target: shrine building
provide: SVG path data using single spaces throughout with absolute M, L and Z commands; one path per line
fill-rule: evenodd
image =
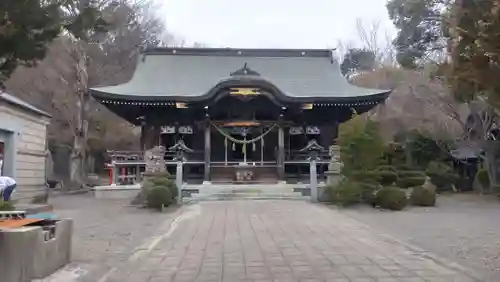
M 191 183 L 212 182 L 261 182 L 300 181 L 308 175 L 309 167 L 308 155 L 301 150 L 312 140 L 326 148 L 335 143 L 339 124 L 350 119 L 355 111 L 359 114 L 369 111 L 388 97 L 390 90 L 369 89 L 351 85 L 341 74 L 340 67 L 331 50 L 287 49 L 182 48 L 155 48 L 144 50 L 140 56 L 136 69 L 130 81 L 124 84 L 89 89 L 91 95 L 110 110 L 127 121 L 141 128 L 141 151 L 160 145 L 168 149 L 181 139 L 192 151 L 188 155 L 184 166 L 185 179 Z M 113 152 L 113 163 L 128 169 L 144 171 L 143 152 Z M 324 152 L 318 162 L 318 173 L 324 171 L 328 163 L 328 152 Z M 166 167 L 171 171 L 176 171 L 172 151 L 165 154 Z M 248 172 L 245 177 L 236 177 L 236 172 L 243 167 Z

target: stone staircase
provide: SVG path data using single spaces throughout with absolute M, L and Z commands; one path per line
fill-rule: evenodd
M 242 184 L 238 185 L 232 184 L 212 184 L 208 185 L 187 185 L 182 190 L 193 191 L 190 196 L 184 198 L 184 202 L 201 201 L 228 200 L 251 199 L 271 199 L 294 200 L 309 200 L 307 185 L 299 184 Z

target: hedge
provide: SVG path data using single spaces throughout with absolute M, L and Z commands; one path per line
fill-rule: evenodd
M 426 179 L 424 175 L 423 177 L 413 177 L 401 178 L 396 181 L 396 186 L 402 188 L 408 188 L 413 187 L 420 186 L 424 184 Z
M 436 193 L 434 189 L 421 187 L 415 187 L 412 192 L 410 196 L 410 201 L 413 205 L 420 206 L 435 206 L 436 200 Z
M 385 187 L 376 192 L 375 198 L 375 205 L 385 209 L 394 210 L 402 210 L 406 207 L 407 203 L 407 198 L 405 193 L 398 188 L 394 187 Z

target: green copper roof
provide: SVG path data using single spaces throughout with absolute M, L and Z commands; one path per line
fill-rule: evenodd
M 332 57 L 331 50 L 298 50 L 252 49 L 176 48 L 146 50 L 139 60 L 135 73 L 129 82 L 121 85 L 92 88 L 91 93 L 96 97 L 114 99 L 141 100 L 194 100 L 208 94 L 218 85 L 224 82 L 236 80 L 247 81 L 264 81 L 273 86 L 286 97 L 302 100 L 323 100 L 353 98 L 367 98 L 374 95 L 384 99 L 390 91 L 362 88 L 349 84 L 341 74 L 338 62 Z

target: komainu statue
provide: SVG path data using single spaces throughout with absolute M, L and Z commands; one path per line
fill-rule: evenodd
M 165 152 L 165 147 L 161 146 L 157 146 L 147 151 L 146 150 L 144 157 L 145 163 L 145 172 L 148 173 L 161 173 L 166 172 L 166 165 L 164 160 Z

